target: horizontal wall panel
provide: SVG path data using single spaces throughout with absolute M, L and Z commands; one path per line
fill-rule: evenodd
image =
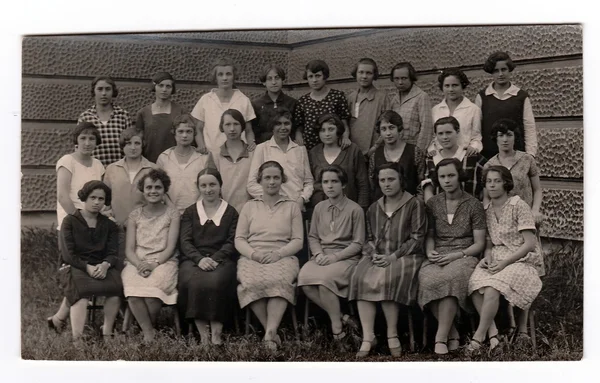
M 316 40 L 338 36 L 342 36 L 348 34 L 366 31 L 370 31 L 373 29 L 314 29 L 310 30 L 288 30 L 288 43 L 291 44 L 304 42 L 312 40 Z
M 302 73 L 307 62 L 314 59 L 323 59 L 330 68 L 330 75 L 332 79 L 347 77 L 358 59 L 362 57 L 371 57 L 377 62 L 381 73 L 388 73 L 394 64 L 401 61 L 410 61 L 418 71 L 457 66 L 482 65 L 491 53 L 498 50 L 508 51 L 514 60 L 542 58 L 578 54 L 582 54 L 582 27 L 577 25 L 540 25 L 534 26 L 456 27 L 420 28 L 401 28 L 365 36 L 349 37 L 345 39 L 308 45 L 295 49 L 290 53 L 289 78 L 291 82 L 302 81 Z
M 583 240 L 584 226 L 584 210 L 583 191 L 560 189 L 543 189 L 542 213 L 547 217 L 541 228 L 540 233 L 542 236 L 562 239 Z
M 24 211 L 56 211 L 56 177 L 55 173 L 41 172 L 38 174 L 29 172 L 22 175 L 21 182 L 21 209 Z
M 174 38 L 185 39 L 189 39 L 227 41 L 237 42 L 260 43 L 286 44 L 288 39 L 288 32 L 284 30 L 259 31 L 249 30 L 247 31 L 227 31 L 205 32 L 192 32 L 170 33 L 129 34 L 125 34 L 120 36 L 127 37 L 131 36 L 136 37 L 142 37 L 146 39 L 167 40 Z
M 538 150 L 536 159 L 541 175 L 545 177 L 568 178 L 584 178 L 584 142 L 583 144 L 584 133 L 583 128 L 552 128 L 540 129 L 538 126 Z
M 21 131 L 21 166 L 54 166 L 62 156 L 73 151 L 74 147 L 72 133 L 75 123 L 69 124 L 53 124 L 42 129 L 34 129 L 23 127 Z
M 157 71 L 169 71 L 177 80 L 210 81 L 212 64 L 217 58 L 227 56 L 235 62 L 239 70 L 238 81 L 242 82 L 257 83 L 260 72 L 265 65 L 272 62 L 286 68 L 288 63 L 288 53 L 286 49 L 279 50 L 244 47 L 219 48 L 212 46 L 197 46 L 178 44 L 128 43 L 116 41 L 106 41 L 95 39 L 74 39 L 50 37 L 28 37 L 23 40 L 22 72 L 26 74 L 94 77 L 100 75 L 107 75 L 119 78 L 150 79 Z

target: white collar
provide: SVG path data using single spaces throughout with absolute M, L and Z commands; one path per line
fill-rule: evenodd
M 517 96 L 518 92 L 519 92 L 520 88 L 515 85 L 511 82 L 511 84 L 509 88 L 504 92 L 504 94 L 508 94 L 512 96 Z M 491 82 L 488 86 L 485 91 L 485 95 L 493 95 L 498 96 L 497 92 L 493 86 L 494 82 Z
M 220 223 L 228 205 L 228 203 L 221 199 L 221 202 L 217 210 L 212 219 L 209 219 L 206 214 L 201 198 L 196 203 L 197 210 L 199 217 L 201 225 L 205 225 L 206 221 L 211 220 L 216 226 L 220 226 Z
M 466 154 L 466 150 L 460 146 L 451 158 L 455 158 L 461 161 L 463 161 L 464 158 Z M 436 165 L 443 159 L 446 157 L 442 157 L 442 156 L 439 150 L 438 150 L 432 159 Z

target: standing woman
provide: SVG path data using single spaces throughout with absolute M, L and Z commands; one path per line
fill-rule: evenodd
M 219 126 L 220 130 L 226 135 L 227 141 L 221 146 L 219 150 L 212 152 L 207 166 L 214 167 L 217 169 L 223 178 L 221 192 L 223 198 L 240 213 L 243 206 L 250 198 L 247 189 L 247 183 L 253 156 L 256 151 L 249 151 L 246 143 L 241 140 L 241 135 L 245 128 L 246 124 L 243 116 L 237 109 L 228 109 L 222 114 Z
M 235 246 L 241 256 L 238 262 L 237 277 L 239 284 L 237 288 L 239 303 L 242 308 L 249 305 L 265 330 L 264 342 L 269 349 L 276 349 L 280 343 L 277 331 L 288 304 L 296 305 L 296 281 L 299 269 L 298 258 L 294 255 L 302 249 L 303 239 L 303 224 L 301 211 L 296 202 L 280 194 L 281 184 L 287 182 L 283 167 L 277 161 L 267 161 L 260 166 L 257 176 L 257 180 L 264 190 L 261 196 L 246 203 L 241 212 L 236 231 Z
M 217 88 L 211 89 L 211 91 L 203 95 L 193 109 L 191 115 L 196 121 L 196 136 L 195 138 L 199 153 L 206 153 L 218 150 L 222 144 L 226 141 L 225 135 L 219 130 L 219 122 L 224 111 L 228 109 L 238 109 L 242 114 L 246 122 L 245 131 L 245 140 L 249 146 L 249 150 L 253 151 L 256 146 L 254 133 L 252 127 L 252 120 L 256 118 L 250 99 L 239 90 L 234 88 L 235 81 L 237 76 L 237 66 L 229 59 L 218 59 L 214 64 L 212 68 L 211 82 L 217 84 Z
M 347 147 L 342 150 L 341 143 L 344 130 L 344 125 L 337 115 L 328 113 L 321 116 L 317 121 L 321 143 L 315 146 L 309 153 L 309 161 L 311 165 L 312 174 L 319 176 L 324 169 L 334 165 L 341 167 L 346 174 L 347 179 L 344 186 L 344 195 L 361 206 L 366 211 L 369 205 L 369 182 L 367 168 L 361 150 L 356 144 L 352 143 Z M 311 203 L 313 207 L 320 202 L 328 198 L 324 190 L 320 177 L 317 177 L 314 184 L 314 192 L 311 198 Z
M 147 204 L 132 211 L 127 221 L 126 242 L 126 253 L 127 263 L 121 274 L 123 282 L 124 294 L 128 301 L 131 311 L 141 327 L 145 343 L 154 340 L 156 320 L 163 303 L 170 305 L 177 304 L 177 280 L 178 264 L 176 250 L 180 224 L 180 215 L 177 210 L 163 203 L 164 194 L 168 192 L 171 181 L 165 171 L 158 169 L 153 169 L 141 178 L 138 184 L 139 189 L 143 192 Z
M 198 199 L 198 190 L 196 185 L 195 178 L 199 171 L 205 168 L 207 164 L 209 156 L 198 152 L 191 146 L 196 133 L 196 126 L 192 118 L 188 115 L 181 115 L 175 118 L 171 131 L 175 138 L 176 146 L 168 149 L 161 153 L 157 161 L 158 166 L 166 171 L 172 182 L 172 186 L 168 192 L 168 196 L 178 210 L 182 214 L 184 210 Z
M 427 201 L 428 225 L 428 232 L 425 244 L 427 259 L 423 262 L 419 274 L 418 303 L 423 308 L 428 307 L 438 321 L 434 351 L 438 354 L 445 354 L 458 349 L 460 336 L 453 322 L 459 307 L 466 311 L 472 311 L 467 300 L 469 279 L 485 246 L 486 222 L 484 210 L 479 200 L 463 190 L 460 181 L 462 169 L 462 162 L 455 158 L 447 158 L 440 161 L 435 168 L 437 183 L 443 191 Z
M 494 348 L 498 342 L 494 340 L 498 332 L 494 320 L 498 310 L 500 294 L 510 303 L 523 311 L 518 323 L 524 318 L 524 323 L 527 324 L 527 311 L 543 287 L 537 269 L 541 263 L 541 250 L 537 244 L 535 222 L 530 207 L 518 196 L 509 197 L 508 193 L 514 187 L 511 172 L 503 166 L 490 166 L 484 170 L 485 187 L 491 200 L 485 206 L 489 237 L 483 259 L 477 266 L 470 279 L 468 289 L 480 318 L 479 324 L 467 349 L 469 351 L 480 349 L 487 333 L 490 337 L 490 349 Z
M 340 307 L 339 298 L 348 298 L 348 287 L 353 270 L 359 259 L 365 237 L 365 225 L 363 208 L 345 196 L 344 191 L 348 182 L 348 178 L 345 171 L 337 165 L 330 165 L 320 172 L 319 177 L 322 181 L 324 192 L 328 199 L 318 203 L 313 212 L 310 231 L 308 240 L 312 255 L 311 260 L 302 267 L 298 277 L 298 283 L 308 298 L 328 313 L 334 340 L 339 341 L 344 339 L 348 333 L 343 328 L 343 322 L 347 321 L 348 316 L 342 316 Z
M 176 145 L 174 138 L 171 131 L 174 118 L 185 113 L 184 109 L 180 104 L 176 103 L 171 100 L 172 95 L 176 93 L 176 87 L 174 78 L 167 72 L 157 72 L 152 79 L 152 86 L 151 90 L 155 97 L 155 101 L 139 110 L 136 117 L 136 128 L 144 132 L 145 140 L 145 146 L 143 152 L 145 158 L 154 163 L 157 161 L 159 155 L 165 150 Z
M 409 143 L 417 146 L 420 150 L 425 151 L 430 144 L 433 137 L 433 125 L 431 113 L 431 100 L 427 93 L 414 84 L 417 80 L 416 72 L 412 64 L 406 62 L 402 62 L 395 65 L 390 72 L 390 78 L 396 87 L 398 92 L 394 96 L 390 103 L 389 108 L 400 115 L 404 124 L 404 140 Z
M 119 94 L 116 84 L 112 78 L 105 76 L 100 76 L 93 79 L 91 85 L 91 93 L 95 103 L 92 107 L 81 114 L 78 119 L 78 123 L 85 122 L 91 122 L 98 128 L 102 143 L 97 146 L 92 155 L 99 160 L 105 167 L 112 163 L 117 161 L 122 158 L 121 149 L 119 145 L 119 138 L 122 131 L 133 126 L 128 112 L 117 105 L 114 104 L 114 100 Z
M 401 346 L 397 332 L 397 325 L 400 305 L 412 305 L 417 299 L 417 275 L 424 259 L 423 248 L 427 224 L 424 202 L 405 191 L 403 169 L 397 163 L 386 163 L 378 168 L 377 178 L 384 196 L 372 204 L 367 212 L 367 242 L 363 248 L 362 256 L 351 278 L 349 293 L 349 300 L 356 300 L 363 333 L 363 341 L 356 357 L 366 357 L 377 342 L 374 333 L 374 326 L 376 310 L 376 303 L 380 301 L 387 323 L 387 340 L 389 349 L 393 356 L 400 356 Z
M 223 344 L 221 338 L 223 323 L 232 313 L 236 291 L 236 264 L 237 252 L 234 246 L 235 233 L 238 220 L 238 212 L 220 197 L 223 181 L 219 172 L 212 168 L 206 168 L 198 174 L 197 181 L 200 197 L 198 201 L 186 209 L 181 219 L 180 240 L 181 262 L 179 268 L 178 307 L 186 320 L 193 320 L 200 334 L 202 344 Z
M 300 97 L 294 110 L 294 124 L 295 132 L 293 136 L 295 141 L 301 145 L 305 145 L 309 152 L 319 141 L 319 127 L 316 126 L 317 119 L 324 113 L 336 113 L 344 123 L 344 131 L 341 142 L 341 146 L 345 148 L 350 145 L 350 133 L 348 125 L 348 121 L 350 117 L 347 100 L 343 92 L 330 88 L 325 84 L 330 74 L 328 65 L 323 60 L 312 60 L 306 65 L 303 79 L 308 81 L 311 92 Z
M 416 146 L 407 142 L 402 138 L 403 124 L 403 120 L 397 112 L 390 110 L 383 112 L 376 122 L 376 131 L 382 138 L 384 145 L 379 146 L 371 156 L 369 160 L 369 165 L 368 172 L 371 185 L 372 199 L 377 200 L 383 196 L 377 176 L 376 169 L 383 164 L 390 162 L 396 163 L 402 168 L 404 180 L 404 185 L 403 189 L 413 195 L 422 195 L 421 181 L 423 181 L 425 172 L 425 159 L 424 152 Z
M 499 149 L 492 139 L 490 134 L 494 124 L 498 119 L 505 118 L 514 120 L 524 134 L 524 141 L 519 143 L 518 150 L 524 151 L 533 156 L 537 155 L 537 132 L 530 98 L 527 92 L 514 85 L 511 81 L 512 73 L 516 66 L 506 52 L 495 52 L 489 56 L 483 66 L 483 70 L 492 75 L 493 81 L 484 89 L 479 92 L 474 103 L 482 109 L 482 120 L 483 154 L 486 158 L 490 158 L 497 154 Z

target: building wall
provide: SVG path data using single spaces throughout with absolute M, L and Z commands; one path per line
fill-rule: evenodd
M 549 217 L 541 232 L 546 237 L 583 240 L 583 95 L 582 28 L 576 25 L 545 25 L 538 26 L 452 27 L 268 31 L 242 31 L 46 37 L 28 37 L 23 40 L 22 145 L 22 207 L 24 224 L 48 222 L 56 205 L 55 176 L 54 166 L 59 157 L 73 149 L 68 132 L 81 112 L 92 105 L 89 82 L 95 75 L 108 74 L 117 80 L 120 93 L 116 102 L 134 115 L 139 108 L 153 101 L 148 79 L 158 70 L 168 70 L 178 81 L 178 91 L 174 99 L 191 109 L 200 96 L 212 87 L 209 81 L 210 64 L 217 57 L 225 54 L 232 57 L 240 67 L 238 87 L 251 98 L 263 92 L 257 76 L 263 65 L 274 61 L 287 69 L 286 91 L 296 98 L 310 90 L 302 79 L 304 64 L 314 58 L 324 59 L 331 68 L 330 82 L 333 87 L 349 92 L 355 87 L 349 71 L 360 57 L 370 57 L 376 60 L 382 74 L 376 85 L 393 92 L 388 70 L 398 61 L 410 61 L 419 73 L 418 85 L 430 94 L 435 104 L 443 98 L 436 81 L 439 69 L 462 66 L 472 83 L 466 90 L 466 96 L 473 100 L 476 93 L 490 82 L 490 76 L 480 69 L 486 57 L 495 50 L 507 50 L 517 64 L 513 82 L 530 93 L 538 128 L 539 148 L 538 158 L 544 191 L 543 212 Z

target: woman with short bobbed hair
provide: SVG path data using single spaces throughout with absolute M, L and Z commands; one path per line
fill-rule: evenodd
M 295 254 L 302 250 L 303 238 L 303 224 L 301 210 L 296 202 L 280 194 L 281 185 L 286 182 L 286 175 L 282 166 L 277 161 L 267 161 L 258 168 L 257 181 L 263 188 L 263 192 L 259 197 L 247 202 L 241 211 L 236 231 L 235 246 L 241 255 L 237 267 L 237 277 L 239 284 L 237 288 L 239 303 L 242 308 L 250 306 L 265 330 L 264 342 L 269 349 L 276 349 L 281 343 L 277 331 L 288 304 L 296 305 L 296 281 L 299 270 L 299 262 Z

